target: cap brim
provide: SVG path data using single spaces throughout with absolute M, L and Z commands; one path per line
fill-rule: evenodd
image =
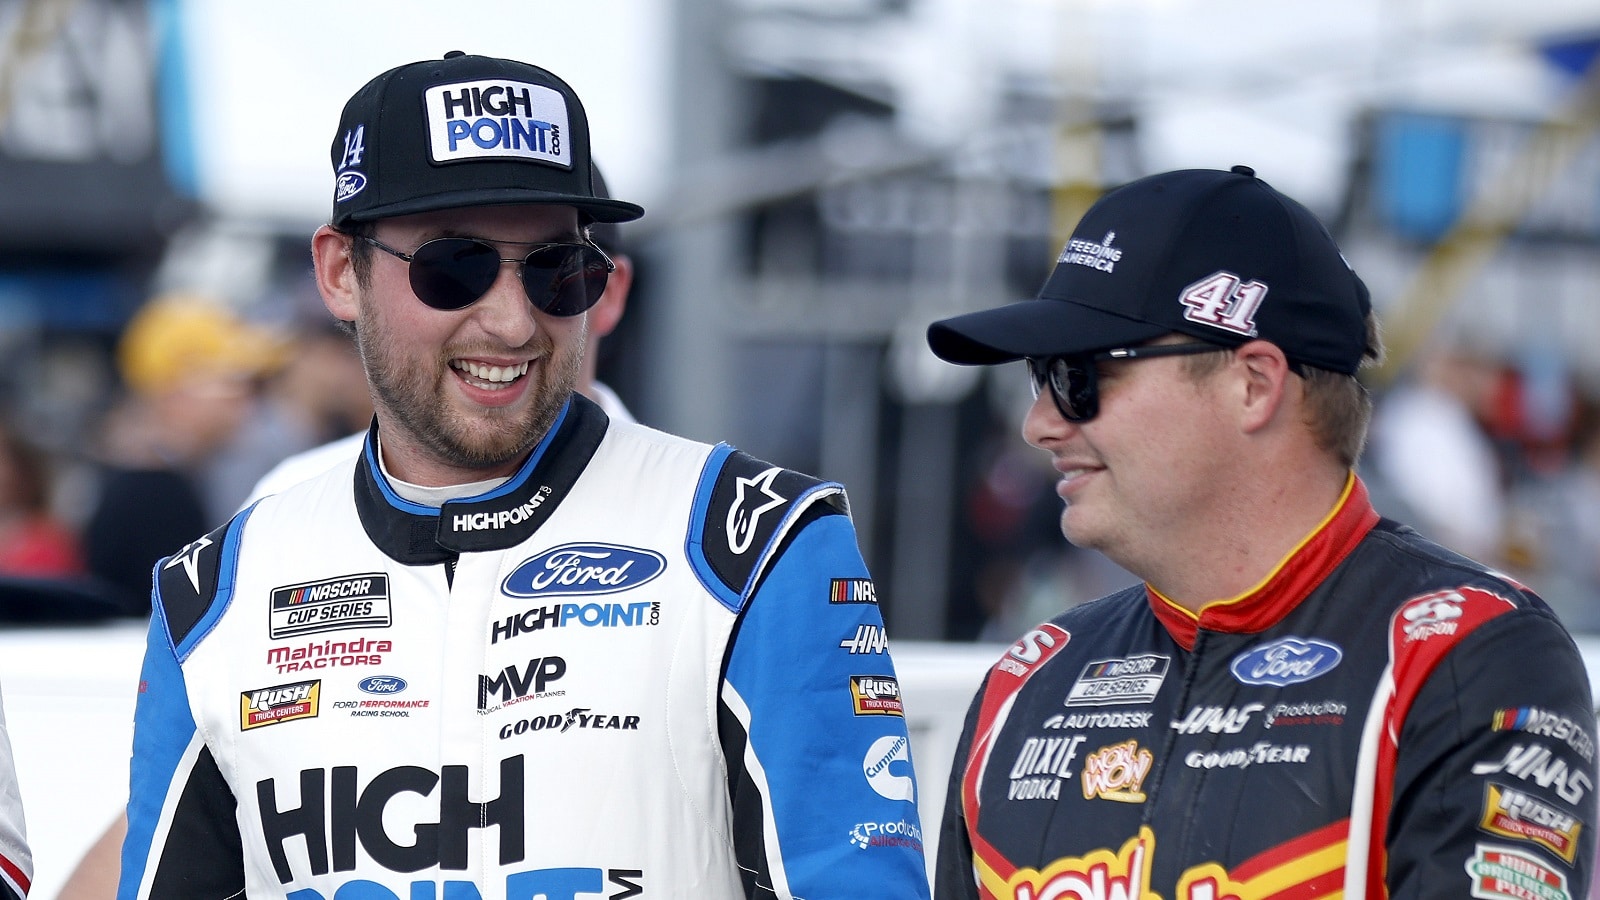
M 1166 328 L 1069 301 L 1049 299 L 1033 299 L 940 320 L 928 326 L 927 340 L 931 350 L 944 361 L 966 365 L 983 365 L 1003 363 L 1025 358 L 1073 355 L 1144 342 L 1169 333 Z
M 348 217 L 348 221 L 366 221 L 445 209 L 478 206 L 528 204 L 565 205 L 575 207 L 596 222 L 615 223 L 632 221 L 644 216 L 643 208 L 635 204 L 617 200 L 521 189 L 495 188 L 442 193 L 368 208 Z

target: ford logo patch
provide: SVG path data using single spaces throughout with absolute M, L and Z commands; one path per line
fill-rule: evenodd
M 1342 650 L 1336 645 L 1321 640 L 1285 637 L 1245 652 L 1235 657 L 1231 664 L 1231 670 L 1237 679 L 1246 684 L 1282 687 L 1311 680 L 1330 671 L 1338 665 L 1342 658 Z
M 403 679 L 398 677 L 381 675 L 376 675 L 362 679 L 357 685 L 359 690 L 371 694 L 395 694 L 405 690 L 408 683 Z
M 334 199 L 336 203 L 348 200 L 363 190 L 367 182 L 365 176 L 358 172 L 344 172 L 339 175 L 336 183 Z
M 656 578 L 666 567 L 666 559 L 654 551 L 608 544 L 568 544 L 549 550 L 522 563 L 503 580 L 502 591 L 509 596 L 524 598 L 557 595 L 585 595 L 615 593 L 638 587 Z

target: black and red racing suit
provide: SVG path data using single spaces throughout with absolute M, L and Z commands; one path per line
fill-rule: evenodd
M 1070 610 L 1027 634 L 994 665 L 973 703 L 955 759 L 939 851 L 936 898 L 1204 900 L 1319 897 L 1584 898 L 1592 875 L 1595 811 L 1594 711 L 1581 654 L 1555 615 L 1529 590 L 1376 515 L 1354 475 L 1335 512 L 1252 592 L 1191 613 L 1143 585 Z

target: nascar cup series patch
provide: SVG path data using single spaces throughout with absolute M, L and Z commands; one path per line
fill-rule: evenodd
M 524 159 L 571 167 L 570 133 L 566 103 L 560 92 L 540 85 L 497 79 L 434 86 L 423 93 L 431 158 L 436 163 L 489 158 Z

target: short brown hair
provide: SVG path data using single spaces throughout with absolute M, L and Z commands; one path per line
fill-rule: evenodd
M 374 236 L 376 231 L 375 222 L 369 221 L 351 221 L 344 227 L 337 230 L 351 239 L 350 256 L 351 263 L 359 288 L 369 289 L 371 285 L 372 261 L 374 253 L 373 248 L 365 239 Z
M 1358 376 L 1291 362 L 1291 366 L 1304 380 L 1305 422 L 1319 448 L 1333 455 L 1344 467 L 1353 468 L 1363 452 L 1373 409 L 1373 401 L 1370 393 Z M 1187 377 L 1198 380 L 1218 370 L 1232 354 L 1232 349 L 1222 348 L 1217 352 L 1200 354 L 1183 359 Z M 1380 363 L 1384 353 L 1379 324 L 1375 315 L 1370 312 L 1366 315 L 1367 347 L 1360 367 L 1364 369 Z

